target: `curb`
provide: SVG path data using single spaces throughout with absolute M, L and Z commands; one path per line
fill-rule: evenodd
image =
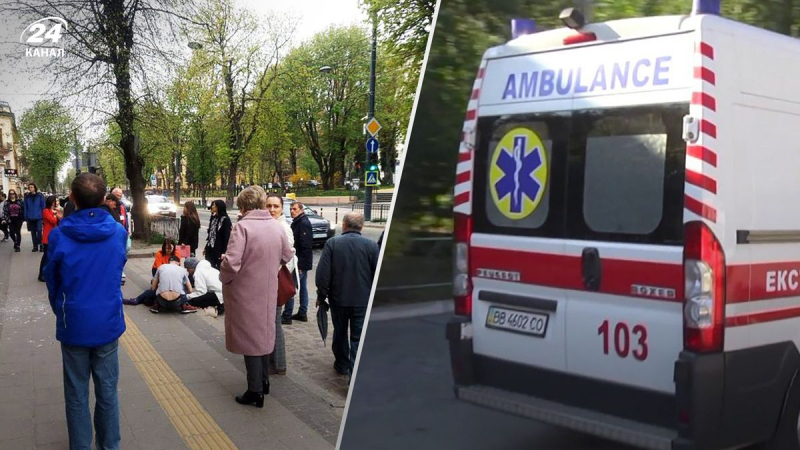
M 370 309 L 369 321 L 383 321 L 410 318 L 454 312 L 454 304 L 452 300 L 439 300 L 437 301 L 405 305 L 400 305 L 384 306 Z

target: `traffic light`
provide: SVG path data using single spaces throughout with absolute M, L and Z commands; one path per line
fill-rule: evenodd
M 379 170 L 378 159 L 378 155 L 376 154 L 370 154 L 367 163 L 367 171 L 377 171 Z

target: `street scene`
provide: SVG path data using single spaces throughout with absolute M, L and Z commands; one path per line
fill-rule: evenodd
M 0 3 L 0 55 L 6 63 L 0 81 L 0 449 L 334 449 L 337 444 L 405 142 L 434 10 L 433 4 L 351 0 L 323 1 L 192 0 L 188 1 L 12 1 Z
M 798 5 L 767 1 L 492 1 L 442 0 L 437 17 L 382 262 L 342 437 L 342 449 L 663 449 L 800 448 L 800 362 L 800 300 L 795 271 L 800 245 L 793 234 L 800 226 L 790 195 L 798 189 L 795 135 L 800 89 L 781 83 L 780 77 L 797 73 L 799 49 Z M 747 140 L 742 125 L 763 124 L 764 141 Z

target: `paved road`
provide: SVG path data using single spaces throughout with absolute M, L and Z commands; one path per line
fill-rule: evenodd
M 453 396 L 447 344 L 443 333 L 450 313 L 431 316 L 397 320 L 375 321 L 369 324 L 345 426 L 341 450 L 379 449 L 386 450 L 415 448 L 430 449 L 504 449 L 508 450 L 547 449 L 582 449 L 605 450 L 630 448 L 614 443 L 551 426 L 459 402 Z

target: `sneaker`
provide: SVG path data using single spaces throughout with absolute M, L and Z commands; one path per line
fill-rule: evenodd
M 282 317 L 281 320 L 281 324 L 284 325 L 291 325 L 292 323 L 292 319 L 291 317 L 287 318 L 288 317 Z
M 138 305 L 138 303 L 137 299 L 133 298 L 123 298 L 123 301 L 122 301 L 124 305 Z
M 335 363 L 334 362 L 333 367 L 337 374 L 338 374 L 342 376 L 350 376 L 350 374 L 349 370 L 341 370 L 337 367 Z
M 223 304 L 220 304 L 220 305 L 216 307 L 217 313 L 219 315 L 223 315 L 225 310 Z
M 35 246 L 32 248 L 32 252 L 38 252 L 38 248 Z
M 203 313 L 211 317 L 217 317 L 218 313 L 217 308 L 213 306 L 209 306 L 209 307 L 202 308 Z
M 198 308 L 190 305 L 188 304 L 183 304 L 181 307 L 180 313 L 182 314 L 186 314 L 195 313 L 198 311 Z
M 292 320 L 296 320 L 302 322 L 308 322 L 308 319 L 306 314 L 297 313 L 291 317 Z
M 15 252 L 21 252 L 21 249 L 19 247 L 15 247 Z
M 156 304 L 150 308 L 150 312 L 156 314 L 158 314 L 160 311 L 160 305 L 158 305 Z

